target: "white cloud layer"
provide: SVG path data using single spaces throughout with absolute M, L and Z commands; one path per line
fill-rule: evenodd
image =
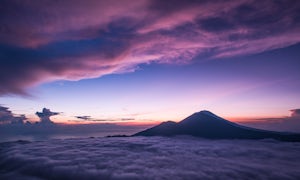
M 207 140 L 189 137 L 164 138 L 162 137 L 132 137 L 128 138 L 111 138 L 77 139 L 57 140 L 30 142 L 23 141 L 3 143 L 0 144 L 0 179 L 110 179 L 300 179 L 300 158 L 300 143 L 288 143 L 271 140 L 255 141 L 229 140 Z

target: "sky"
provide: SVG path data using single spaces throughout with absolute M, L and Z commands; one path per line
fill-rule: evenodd
M 263 1 L 245 0 L 210 1 L 206 0 L 171 0 L 167 1 L 153 0 L 140 0 L 134 2 L 130 0 L 94 0 L 34 1 L 2 0 L 0 10 L 0 115 L 9 114 L 13 121 L 24 118 L 34 122 L 39 119 L 36 113 L 44 108 L 56 115 L 51 117 L 52 121 L 58 123 L 97 123 L 149 124 L 169 120 L 178 121 L 195 112 L 205 109 L 209 110 L 220 116 L 233 120 L 265 118 L 294 117 L 292 113 L 300 108 L 300 60 L 300 2 L 292 0 L 267 0 Z

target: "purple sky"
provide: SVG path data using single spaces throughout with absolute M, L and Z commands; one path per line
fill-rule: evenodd
M 45 107 L 57 112 L 63 112 L 51 119 L 56 122 L 71 122 L 101 120 L 108 122 L 147 123 L 168 120 L 180 120 L 186 116 L 202 109 L 207 109 L 223 117 L 245 117 L 250 118 L 265 117 L 280 117 L 289 116 L 289 110 L 300 108 L 300 60 L 300 2 L 292 0 L 265 1 L 243 0 L 218 1 L 198 0 L 141 0 L 133 2 L 132 0 L 96 0 L 32 1 L 2 0 L 0 8 L 0 105 L 4 108 L 9 107 L 14 114 L 25 114 L 30 120 L 36 120 L 35 112 Z

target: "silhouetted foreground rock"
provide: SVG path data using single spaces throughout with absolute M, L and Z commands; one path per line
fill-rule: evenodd
M 263 139 L 270 138 L 279 140 L 284 141 L 300 141 L 300 134 L 279 132 L 263 130 L 248 127 L 239 125 L 235 123 L 228 121 L 208 111 L 201 111 L 196 113 L 195 113 L 178 123 L 170 121 L 161 123 L 161 124 L 140 132 L 133 135 L 134 136 L 166 136 L 185 135 L 189 135 L 206 138 L 213 139 Z

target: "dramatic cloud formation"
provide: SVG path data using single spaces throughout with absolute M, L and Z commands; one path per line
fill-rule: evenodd
M 17 94 L 26 95 L 26 89 L 40 83 L 58 80 L 75 80 L 99 77 L 106 74 L 127 72 L 134 71 L 138 64 L 154 62 L 161 63 L 187 63 L 193 60 L 204 58 L 226 57 L 260 52 L 291 45 L 300 42 L 300 1 L 286 0 L 277 1 L 269 0 L 259 2 L 252 0 L 208 1 L 204 0 L 197 1 L 191 0 L 184 1 L 178 0 L 167 1 L 149 0 L 141 0 L 134 3 L 130 0 L 114 0 L 108 1 L 90 0 L 86 1 L 78 0 L 51 1 L 43 0 L 38 2 L 30 0 L 25 1 L 9 0 L 1 1 L 0 34 L 0 95 L 11 94 Z
M 15 116 L 9 109 L 9 108 L 1 106 L 0 107 L 0 125 L 3 124 L 23 124 L 26 119 L 25 115 Z
M 130 138 L 110 138 L 76 139 L 43 141 L 33 142 L 19 141 L 0 144 L 0 166 L 1 170 L 0 179 L 116 179 L 288 179 L 295 180 L 300 178 L 300 172 L 299 168 L 300 162 L 300 157 L 299 153 L 300 149 L 299 143 L 286 143 L 270 140 L 258 141 L 222 140 L 215 140 L 213 141 L 188 137 L 167 138 L 155 137 L 150 138 L 140 137 Z
M 61 114 L 57 112 L 51 112 L 50 109 L 44 108 L 43 108 L 42 112 L 36 112 L 36 114 L 40 119 L 40 123 L 43 124 L 53 124 L 53 123 L 50 119 L 50 117 L 56 115 Z

